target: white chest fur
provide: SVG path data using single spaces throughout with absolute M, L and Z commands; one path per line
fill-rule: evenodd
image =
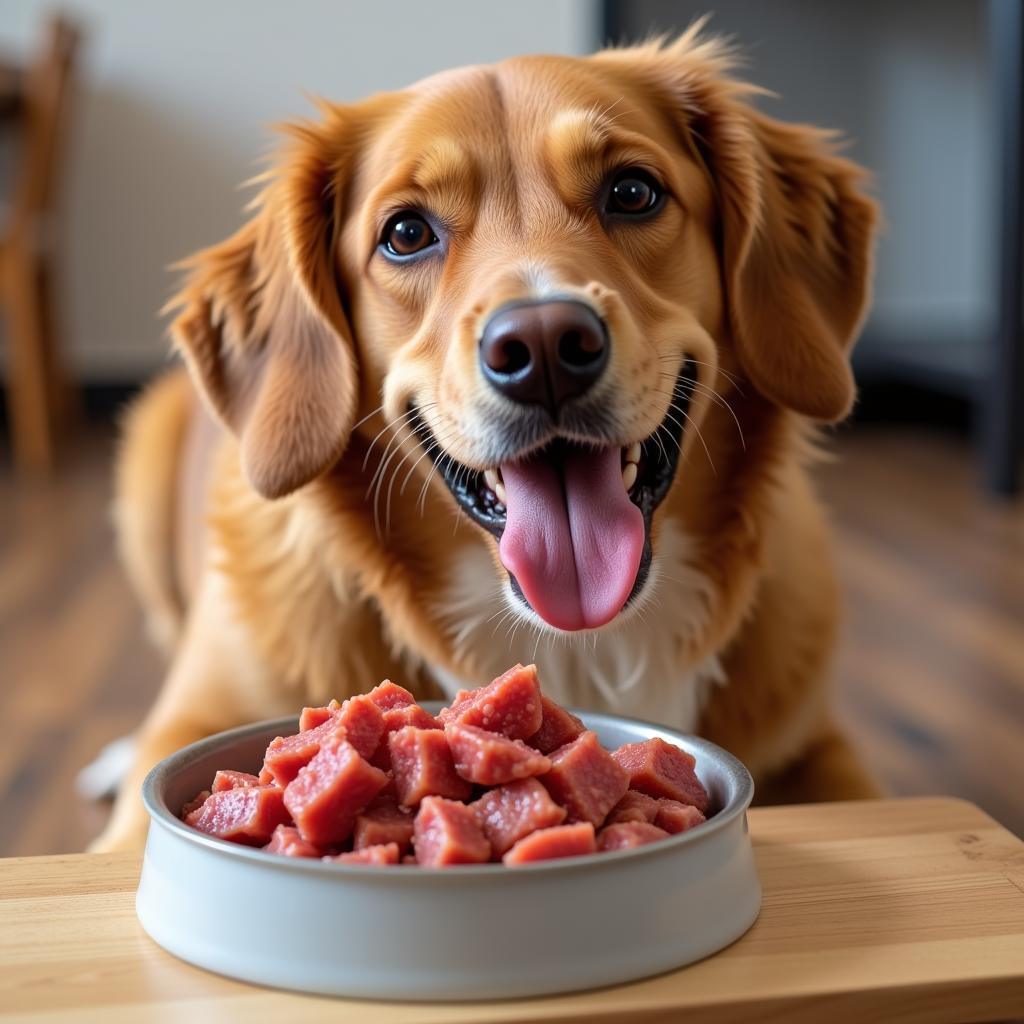
M 486 675 L 494 676 L 515 662 L 536 662 L 545 692 L 562 704 L 651 720 L 682 731 L 694 731 L 711 686 L 726 682 L 718 657 L 712 656 L 694 664 L 690 654 L 707 625 L 712 595 L 712 582 L 689 565 L 691 541 L 670 523 L 665 526 L 644 592 L 620 621 L 597 632 L 574 635 L 555 633 L 538 621 L 528 622 L 505 581 L 498 579 L 488 555 L 481 549 L 455 567 L 443 613 L 457 647 L 483 663 Z M 459 689 L 479 686 L 483 680 L 465 680 L 436 667 L 433 674 L 450 697 Z

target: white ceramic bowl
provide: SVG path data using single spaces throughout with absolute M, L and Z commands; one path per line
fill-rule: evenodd
M 313 993 L 399 1000 L 462 1000 L 543 995 L 625 982 L 676 968 L 714 953 L 744 934 L 759 913 L 761 893 L 744 815 L 754 793 L 751 777 L 739 760 L 708 741 L 632 720 L 577 712 L 608 748 L 657 736 L 692 752 L 715 812 L 708 822 L 689 832 L 632 850 L 570 858 L 511 869 L 498 864 L 432 869 L 343 865 L 275 855 L 208 837 L 184 825 L 174 813 L 209 782 L 217 768 L 256 771 L 270 739 L 297 730 L 295 718 L 265 722 L 222 733 L 181 750 L 154 767 L 142 792 L 151 820 L 136 905 L 143 928 L 160 945 L 185 961 L 241 980 Z

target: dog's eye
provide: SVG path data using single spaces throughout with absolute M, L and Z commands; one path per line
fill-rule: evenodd
M 419 214 L 413 211 L 404 211 L 390 218 L 382 234 L 381 244 L 389 254 L 399 257 L 411 256 L 437 243 L 438 239 L 427 221 Z
M 658 204 L 662 195 L 661 188 L 651 175 L 639 168 L 628 168 L 618 173 L 612 182 L 606 205 L 606 212 L 611 214 L 638 215 L 644 214 L 654 209 Z

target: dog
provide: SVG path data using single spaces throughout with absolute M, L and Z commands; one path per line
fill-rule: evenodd
M 826 520 L 809 478 L 819 426 L 845 418 L 856 396 L 848 356 L 868 303 L 877 211 L 862 170 L 839 154 L 831 134 L 774 120 L 751 105 L 758 91 L 738 78 L 731 50 L 696 27 L 679 37 L 580 57 L 528 57 L 441 73 L 402 91 L 343 106 L 320 102 L 318 119 L 295 124 L 239 232 L 187 261 L 170 334 L 185 363 L 154 383 L 129 412 L 117 466 L 116 512 L 124 562 L 171 664 L 164 688 L 137 737 L 134 761 L 97 851 L 139 847 L 146 832 L 139 783 L 158 759 L 215 731 L 358 693 L 391 676 L 425 698 L 483 684 L 515 661 L 536 661 L 544 689 L 560 703 L 645 718 L 713 739 L 748 764 L 763 802 L 874 797 L 877 786 L 833 720 L 827 683 L 840 609 Z

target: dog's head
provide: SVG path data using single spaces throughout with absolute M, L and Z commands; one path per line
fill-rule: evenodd
M 324 106 L 321 122 L 299 126 L 251 221 L 233 239 L 197 255 L 172 332 L 214 410 L 239 437 L 244 468 L 255 489 L 271 498 L 292 492 L 337 463 L 357 426 L 369 437 L 390 424 L 399 446 L 431 468 L 456 509 L 488 534 L 522 613 L 563 631 L 598 628 L 614 619 L 642 592 L 658 545 L 651 524 L 666 496 L 688 486 L 679 466 L 702 455 L 701 426 L 732 413 L 740 385 L 751 399 L 827 422 L 845 416 L 855 395 L 847 355 L 866 305 L 875 207 L 859 190 L 862 173 L 835 153 L 823 133 L 775 122 L 752 108 L 721 47 L 690 32 L 676 43 L 610 51 L 585 59 L 538 57 L 446 73 L 411 88 L 349 107 Z

